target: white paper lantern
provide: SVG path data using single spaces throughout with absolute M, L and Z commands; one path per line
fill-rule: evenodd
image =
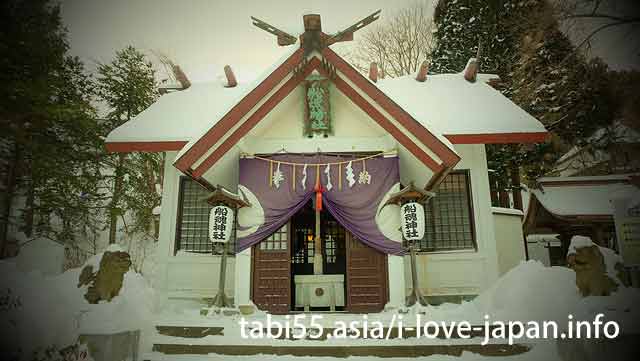
M 425 227 L 425 223 L 424 208 L 422 204 L 415 202 L 409 202 L 401 206 L 401 228 L 404 239 L 410 241 L 422 239 L 424 237 Z
M 216 206 L 211 209 L 209 220 L 209 238 L 211 242 L 220 242 L 225 243 L 229 241 L 233 226 L 234 217 L 233 210 L 226 206 Z

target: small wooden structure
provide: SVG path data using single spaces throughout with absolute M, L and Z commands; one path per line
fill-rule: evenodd
M 423 190 L 416 187 L 412 181 L 411 183 L 400 191 L 391 195 L 386 204 L 396 204 L 401 205 L 408 202 L 426 203 L 430 199 L 435 196 L 435 193 Z M 424 305 L 428 304 L 419 287 L 416 259 L 417 246 L 415 242 L 408 242 L 407 246 L 410 256 L 412 284 L 412 291 L 407 297 L 406 305 L 411 306 L 417 303 Z
M 234 210 L 234 225 L 236 222 L 238 209 L 244 207 L 248 207 L 251 205 L 238 195 L 227 190 L 221 186 L 217 186 L 215 190 L 205 199 L 211 206 L 224 205 Z M 221 257 L 218 287 L 218 291 L 211 304 L 216 307 L 230 307 L 232 304 L 225 292 L 226 273 L 228 246 L 229 242 L 223 243 L 223 249 Z
M 615 229 L 612 199 L 628 197 L 640 191 L 637 186 L 633 185 L 633 177 L 628 175 L 611 175 L 609 176 L 563 177 L 545 177 L 537 180 L 538 188 L 533 189 L 523 224 L 524 235 L 537 234 L 558 234 L 561 241 L 563 254 L 567 253 L 571 238 L 575 235 L 581 235 L 589 237 L 598 245 L 606 247 L 616 248 L 615 239 Z

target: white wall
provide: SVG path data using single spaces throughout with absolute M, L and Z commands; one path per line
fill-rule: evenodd
M 463 158 L 456 169 L 466 169 L 470 171 L 472 199 L 477 249 L 460 251 L 422 254 L 418 255 L 418 269 L 422 291 L 428 295 L 462 295 L 477 294 L 489 286 L 499 276 L 499 261 L 494 229 L 494 217 L 491 209 L 485 151 L 483 145 L 459 145 L 455 148 Z M 160 298 L 191 298 L 212 297 L 217 289 L 219 256 L 174 254 L 179 178 L 179 174 L 172 164 L 176 153 L 168 153 L 167 159 L 161 221 L 161 236 L 158 253 L 158 273 L 160 289 L 158 293 Z M 230 256 L 227 272 L 226 290 L 228 295 L 234 295 L 234 259 Z M 410 292 L 410 261 L 405 258 L 405 289 Z
M 470 173 L 472 198 L 477 250 L 467 250 L 433 253 L 422 253 L 418 255 L 417 264 L 420 286 L 424 294 L 432 296 L 449 295 L 475 295 L 488 287 L 498 276 L 498 266 L 493 217 L 491 208 L 487 167 L 484 145 L 455 145 L 456 149 L 462 158 L 455 169 L 468 169 Z M 405 282 L 407 295 L 411 289 L 410 259 L 406 255 L 405 260 Z
M 522 211 L 515 209 L 492 207 L 495 228 L 496 242 L 498 253 L 498 260 L 499 274 L 502 275 L 525 260 L 526 256 L 524 246 L 524 238 L 522 228 L 522 223 L 523 215 Z
M 423 291 L 430 295 L 458 295 L 477 294 L 491 284 L 498 276 L 498 261 L 494 230 L 494 221 L 491 209 L 486 158 L 484 145 L 457 145 L 456 149 L 462 158 L 456 168 L 470 170 L 472 198 L 477 250 L 423 254 L 419 255 L 418 270 Z M 280 104 L 240 142 L 229 155 L 231 163 L 237 164 L 239 152 L 256 153 L 276 152 L 284 148 L 291 152 L 322 150 L 335 152 L 344 151 L 387 150 L 389 146 L 398 146 L 397 142 L 383 133 L 373 121 L 341 95 L 333 100 L 335 129 L 341 133 L 332 136 L 309 138 L 302 136 L 302 108 L 300 96 L 295 92 Z M 210 256 L 173 255 L 178 189 L 178 175 L 172 164 L 175 153 L 167 158 L 161 229 L 162 245 L 161 253 L 164 258 L 162 275 L 165 286 L 164 297 L 198 297 L 212 294 L 217 286 L 217 258 Z M 231 183 L 237 183 L 236 165 L 231 169 L 216 165 L 215 171 L 207 172 L 204 177 L 212 184 L 218 184 L 221 178 L 214 176 L 216 172 L 223 172 Z M 401 152 L 401 178 L 419 172 L 424 176 L 425 171 Z M 233 295 L 234 261 L 230 259 L 227 283 L 228 295 Z M 408 258 L 405 262 L 405 289 L 409 290 L 411 280 Z
M 167 152 L 162 201 L 162 210 L 160 222 L 160 238 L 158 242 L 156 276 L 160 306 L 168 299 L 175 298 L 206 298 L 215 296 L 218 286 L 219 276 L 220 256 L 198 254 L 176 253 L 175 247 L 176 223 L 178 212 L 179 178 L 181 173 L 172 165 L 177 152 Z M 234 257 L 227 257 L 227 277 L 225 285 L 226 294 L 231 298 L 234 294 Z

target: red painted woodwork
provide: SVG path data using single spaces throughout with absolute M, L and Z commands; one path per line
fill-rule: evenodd
M 318 58 L 314 57 L 306 66 L 301 75 L 292 77 L 263 104 L 192 172 L 193 177 L 200 177 L 212 166 L 261 120 L 280 102 L 309 74 L 316 69 L 323 74 L 328 76 L 325 69 L 320 66 L 321 62 Z M 345 81 L 339 77 L 335 77 L 333 81 L 337 88 L 350 98 L 350 99 L 396 139 L 402 144 L 424 164 L 435 172 L 441 172 L 444 167 L 430 157 L 427 153 L 423 151 L 407 136 L 394 125 L 369 102 L 359 95 L 355 89 Z
M 388 295 L 387 256 L 361 242 L 348 232 L 347 234 L 347 269 L 346 273 L 347 289 L 347 311 L 355 313 L 365 313 L 378 312 L 382 311 L 388 300 Z
M 175 151 L 181 150 L 187 142 L 185 141 L 161 141 L 155 142 L 109 142 L 105 144 L 105 146 L 108 152 L 132 152 L 136 151 L 141 152 L 152 152 Z
M 337 77 L 333 80 L 336 87 L 344 94 L 355 104 L 380 125 L 384 129 L 409 150 L 417 158 L 434 172 L 436 173 L 442 171 L 443 165 L 439 164 L 425 152 L 420 149 L 410 138 L 403 133 L 395 126 L 381 113 L 366 100 L 361 96 L 345 81 L 339 77 Z
M 293 76 L 264 103 L 213 152 L 194 170 L 193 177 L 200 177 L 212 166 L 244 136 L 278 104 L 288 95 L 293 91 L 300 82 L 316 68 L 321 64 L 318 58 L 313 58 L 306 67 L 302 75 Z
M 291 246 L 290 237 L 291 232 L 287 231 L 286 249 L 274 250 L 264 250 L 259 246 L 263 242 L 269 242 L 265 240 L 252 247 L 252 299 L 255 305 L 261 310 L 267 311 L 273 314 L 285 314 L 290 312 L 291 308 L 291 272 L 290 249 Z M 290 226 L 286 228 L 290 231 Z
M 276 86 L 302 61 L 303 55 L 302 49 L 299 49 L 288 58 L 279 66 L 262 82 L 251 91 L 241 100 L 203 136 L 179 159 L 176 161 L 175 166 L 179 169 L 186 172 L 199 158 L 245 115 L 249 111 L 265 96 Z
M 353 83 L 370 97 L 376 103 L 423 143 L 430 149 L 440 157 L 447 166 L 452 167 L 459 162 L 460 158 L 457 154 L 426 129 L 378 88 L 372 84 L 361 74 L 348 63 L 329 48 L 325 48 L 322 53 L 324 57 L 346 76 Z
M 489 134 L 461 134 L 445 135 L 446 138 L 454 144 L 497 144 L 520 143 L 537 143 L 544 142 L 548 135 L 548 132 L 529 132 L 527 133 L 511 133 Z

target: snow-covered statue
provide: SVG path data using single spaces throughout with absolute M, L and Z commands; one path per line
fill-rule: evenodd
M 600 247 L 592 242 L 590 238 L 582 236 L 574 236 L 571 241 L 571 245 L 567 255 L 567 265 L 576 272 L 576 284 L 583 297 L 592 296 L 607 296 L 616 291 L 620 283 L 622 262 L 621 264 L 619 257 L 614 251 L 607 248 Z
M 109 301 L 113 298 L 118 295 L 122 287 L 124 275 L 129 269 L 131 265 L 131 260 L 128 253 L 121 251 L 109 252 L 111 251 L 105 251 L 100 261 L 99 270 L 94 273 L 92 264 L 85 266 L 81 272 L 78 287 L 85 285 L 89 285 L 85 297 L 88 302 L 95 304 L 102 300 Z

